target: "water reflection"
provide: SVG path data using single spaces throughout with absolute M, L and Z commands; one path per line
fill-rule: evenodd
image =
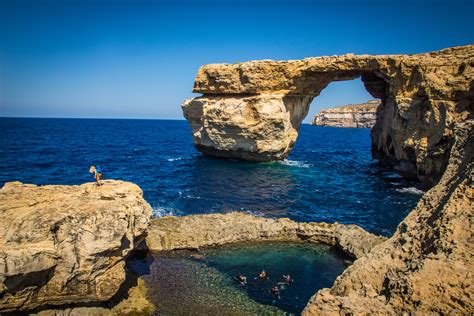
M 201 157 L 196 157 L 192 164 L 186 187 L 189 188 L 188 194 L 199 199 L 190 200 L 182 205 L 185 209 L 197 212 L 211 208 L 216 211 L 231 211 L 235 210 L 254 211 L 264 211 L 269 214 L 273 213 L 278 214 L 288 211 L 288 204 L 281 203 L 281 197 L 290 195 L 296 185 L 296 180 L 290 169 L 275 163 L 263 164 L 243 162 Z M 199 201 L 201 197 L 205 197 L 204 201 Z

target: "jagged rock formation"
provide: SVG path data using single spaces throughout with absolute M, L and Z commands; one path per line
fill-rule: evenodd
M 456 142 L 451 149 L 448 167 L 440 182 L 423 196 L 417 206 L 402 222 L 393 236 L 385 242 L 376 246 L 366 255 L 360 258 L 337 279 L 331 289 L 320 290 L 310 301 L 302 315 L 315 315 L 352 314 L 357 315 L 378 314 L 389 315 L 414 314 L 419 315 L 442 314 L 468 315 L 474 313 L 474 274 L 474 263 L 472 259 L 474 251 L 472 235 L 474 189 L 473 185 L 474 171 L 474 120 L 458 125 L 452 132 Z
M 312 125 L 323 126 L 353 128 L 371 128 L 375 125 L 376 119 L 376 113 L 377 109 L 380 104 L 380 100 L 373 100 L 360 104 L 351 104 L 332 108 L 321 111 L 313 117 Z
M 430 186 L 437 182 L 446 168 L 450 149 L 454 142 L 453 128 L 455 124 L 473 117 L 472 110 L 474 62 L 474 45 L 446 49 L 434 52 L 414 55 L 349 55 L 313 58 L 291 61 L 256 61 L 234 64 L 215 64 L 202 66 L 195 79 L 194 91 L 204 95 L 184 102 L 182 108 L 185 117 L 191 125 L 195 146 L 206 155 L 257 161 L 281 160 L 287 156 L 295 143 L 301 122 L 307 114 L 310 102 L 332 81 L 348 80 L 360 77 L 369 93 L 374 97 L 383 100 L 378 110 L 377 122 L 372 131 L 373 152 L 376 157 L 388 161 L 406 175 L 416 177 Z
M 136 279 L 136 283 L 128 284 L 128 280 L 125 281 L 125 285 L 121 288 L 126 291 L 126 295 L 120 295 L 107 302 L 93 306 L 60 306 L 53 308 L 48 308 L 36 311 L 28 311 L 28 314 L 34 316 L 106 316 L 129 315 L 154 315 L 156 308 L 153 303 L 151 303 L 147 297 L 148 289 L 143 279 L 133 276 L 132 279 Z
M 233 213 L 219 214 L 195 215 L 180 217 L 169 216 L 156 219 L 152 219 L 146 239 L 148 248 L 154 251 L 185 249 L 198 249 L 202 247 L 216 246 L 239 242 L 276 241 L 292 241 L 297 242 L 302 241 L 327 244 L 339 248 L 347 254 L 355 258 L 365 255 L 375 246 L 383 242 L 386 238 L 369 233 L 358 226 L 352 225 L 317 223 L 299 223 L 286 218 L 274 219 L 258 217 L 244 213 L 232 212 Z
M 47 185 L 39 186 L 17 182 L 6 183 L 0 191 L 0 312 L 32 309 L 43 305 L 61 305 L 71 303 L 107 301 L 115 294 L 125 279 L 125 257 L 144 237 L 152 211 L 150 206 L 143 198 L 141 189 L 134 184 L 120 181 L 108 180 L 100 187 L 90 183 L 77 186 Z

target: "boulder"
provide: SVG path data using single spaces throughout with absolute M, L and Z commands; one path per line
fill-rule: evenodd
M 123 181 L 107 180 L 99 187 L 92 183 L 88 183 L 76 186 L 52 185 L 40 186 L 15 182 L 6 183 L 0 191 L 0 312 L 34 309 L 46 305 L 62 305 L 72 303 L 95 302 L 107 301 L 115 295 L 125 279 L 125 258 L 135 246 L 144 240 L 152 211 L 151 207 L 143 198 L 142 191 L 137 185 Z

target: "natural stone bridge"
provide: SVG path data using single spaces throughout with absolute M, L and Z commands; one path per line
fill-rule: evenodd
M 291 61 L 274 61 L 266 60 L 232 64 L 214 64 L 202 66 L 196 77 L 193 91 L 204 95 L 184 102 L 182 107 L 185 116 L 192 128 L 194 144 L 205 155 L 254 161 L 267 161 L 283 159 L 289 154 L 296 141 L 301 123 L 307 114 L 311 101 L 332 81 L 349 80 L 360 77 L 367 91 L 374 97 L 383 100 L 377 114 L 377 122 L 372 131 L 373 156 L 393 163 L 404 175 L 415 177 L 431 185 L 437 182 L 446 168 L 449 152 L 453 142 L 453 125 L 466 120 L 472 116 L 474 49 L 473 45 L 450 48 L 435 52 L 415 55 L 350 55 L 322 57 Z

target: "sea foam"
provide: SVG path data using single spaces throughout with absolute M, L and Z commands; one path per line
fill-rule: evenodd
M 165 159 L 169 162 L 177 161 L 182 159 L 182 157 L 179 157 L 175 158 L 171 158 Z
M 281 164 L 293 167 L 305 168 L 309 168 L 312 166 L 311 164 L 299 161 L 290 160 L 286 159 L 283 160 L 278 162 Z
M 425 194 L 423 193 L 425 192 L 415 187 L 407 187 L 405 188 L 400 188 L 396 189 L 397 192 L 406 193 L 414 194 L 419 195 Z
M 152 216 L 156 218 L 167 216 L 179 216 L 179 211 L 172 208 L 166 207 L 155 207 L 152 212 Z

